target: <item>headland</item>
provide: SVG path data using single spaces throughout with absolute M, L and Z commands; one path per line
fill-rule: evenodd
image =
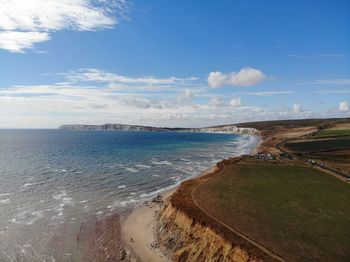
M 344 261 L 349 258 L 349 220 L 350 210 L 347 204 L 350 194 L 349 181 L 350 119 L 310 119 L 306 120 L 273 121 L 238 124 L 238 128 L 247 128 L 256 129 L 255 134 L 260 134 L 262 141 L 259 147 L 250 155 L 235 157 L 221 161 L 209 171 L 196 178 L 185 181 L 171 194 L 163 195 L 139 208 L 134 209 L 122 224 L 123 240 L 131 260 L 148 261 L 301 261 L 309 260 L 320 261 Z

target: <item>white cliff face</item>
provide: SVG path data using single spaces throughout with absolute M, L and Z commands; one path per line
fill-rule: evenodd
M 236 134 L 254 135 L 258 135 L 259 131 L 253 128 L 243 128 L 232 125 L 221 126 L 200 128 L 163 128 L 147 126 L 130 125 L 116 124 L 105 124 L 103 125 L 64 125 L 58 128 L 60 129 L 67 130 L 95 130 L 118 131 L 154 131 L 177 132 L 187 132 L 210 133 Z
M 187 131 L 194 132 L 214 133 L 234 134 L 241 134 L 252 135 L 256 135 L 259 133 L 258 130 L 257 130 L 253 128 L 242 128 L 232 125 L 228 125 L 230 126 L 209 127 L 205 128 L 200 128 L 190 129 Z

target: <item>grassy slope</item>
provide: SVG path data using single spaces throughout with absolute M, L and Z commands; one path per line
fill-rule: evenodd
M 348 184 L 344 183 L 333 177 L 320 172 L 312 168 L 261 164 L 254 165 L 246 164 L 229 165 L 226 172 L 204 184 L 198 189 L 197 196 L 202 206 L 228 224 L 291 261 L 350 261 L 350 188 Z

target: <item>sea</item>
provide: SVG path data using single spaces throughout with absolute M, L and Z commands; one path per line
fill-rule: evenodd
M 57 239 L 73 239 L 84 221 L 91 218 L 102 219 L 115 213 L 122 212 L 146 201 L 166 190 L 176 186 L 186 179 L 196 176 L 222 159 L 248 153 L 259 143 L 257 137 L 246 135 L 201 133 L 104 131 L 33 130 L 0 130 L 0 261 L 61 261 L 56 258 L 57 246 L 52 244 Z M 60 249 L 60 255 L 68 262 L 73 255 L 70 250 L 65 250 L 64 245 Z

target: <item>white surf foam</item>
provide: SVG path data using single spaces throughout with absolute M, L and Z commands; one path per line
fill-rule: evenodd
M 134 166 L 136 166 L 136 167 L 149 169 L 152 167 L 147 165 L 142 164 L 138 164 Z
M 125 167 L 125 170 L 130 171 L 128 172 L 134 173 L 138 172 L 138 170 L 134 168 L 130 167 Z
M 155 165 L 174 165 L 170 162 L 165 160 L 152 160 L 151 163 Z
M 261 141 L 261 140 L 258 136 L 250 135 L 242 135 L 240 139 L 237 142 L 235 152 L 237 153 L 234 155 L 238 156 L 246 154 L 250 154 L 259 144 Z
M 10 202 L 10 199 L 2 199 L 4 200 L 0 200 L 0 204 L 6 204 Z
M 34 223 L 41 218 L 44 217 L 43 212 L 44 211 L 23 211 L 18 214 L 13 218 L 11 220 L 12 223 L 24 225 L 30 225 Z

